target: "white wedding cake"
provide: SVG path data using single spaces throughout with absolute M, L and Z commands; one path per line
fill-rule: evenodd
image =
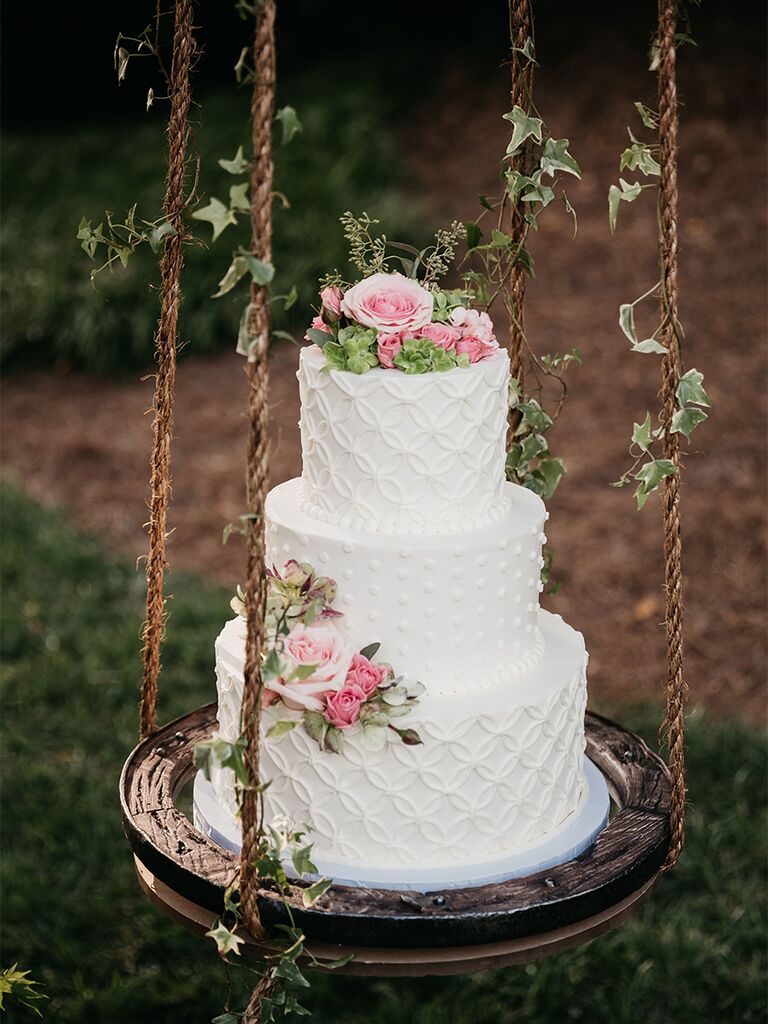
M 343 616 L 308 628 L 337 630 L 348 656 L 378 641 L 377 661 L 425 688 L 417 700 L 398 685 L 378 705 L 404 715 L 393 722 L 411 727 L 410 740 L 373 713 L 364 720 L 353 693 L 339 711 L 339 681 L 330 669 L 324 679 L 335 702 L 333 735 L 343 734 L 343 749 L 318 741 L 317 687 L 303 702 L 291 699 L 303 681 L 287 686 L 278 681 L 263 715 L 261 772 L 271 783 L 264 795 L 265 819 L 284 815 L 309 827 L 319 868 L 347 881 L 401 883 L 413 877 L 475 881 L 504 875 L 503 867 L 565 835 L 587 801 L 584 724 L 587 655 L 582 636 L 539 605 L 546 509 L 536 493 L 504 480 L 510 360 L 494 342 L 463 361 L 454 342 L 454 367 L 436 372 L 403 372 L 387 361 L 397 344 L 378 333 L 379 364 L 363 372 L 332 368 L 330 356 L 314 344 L 301 350 L 299 370 L 303 475 L 271 489 L 266 502 L 266 555 L 277 575 L 299 562 L 334 582 L 333 607 Z M 216 643 L 219 737 L 234 743 L 239 735 L 246 621 L 241 616 L 226 624 Z M 211 773 L 216 804 L 236 816 L 234 775 L 220 766 Z M 315 715 L 315 729 L 295 727 L 308 710 Z M 312 337 L 327 329 L 318 318 Z

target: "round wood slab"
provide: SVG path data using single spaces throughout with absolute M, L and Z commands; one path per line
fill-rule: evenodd
M 310 909 L 303 908 L 300 882 L 292 885 L 287 898 L 298 926 L 304 930 L 310 948 L 319 959 L 355 953 L 345 972 L 389 974 L 447 974 L 531 960 L 582 943 L 618 925 L 646 897 L 655 882 L 668 849 L 670 785 L 666 766 L 638 737 L 590 711 L 586 716 L 587 754 L 605 777 L 618 810 L 591 848 L 573 860 L 526 877 L 489 885 L 426 894 L 336 885 Z M 161 909 L 193 931 L 205 931 L 223 906 L 223 892 L 238 875 L 238 858 L 201 834 L 175 805 L 175 797 L 195 770 L 192 757 L 194 744 L 208 737 L 216 726 L 216 703 L 195 710 L 159 730 L 136 747 L 123 768 L 120 784 L 124 829 L 135 854 L 141 885 Z M 281 899 L 265 885 L 259 902 L 264 926 L 288 922 Z

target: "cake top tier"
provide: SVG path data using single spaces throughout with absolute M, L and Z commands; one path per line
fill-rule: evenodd
M 313 345 L 301 351 L 298 375 L 301 395 L 302 477 L 303 511 L 315 518 L 351 528 L 390 533 L 450 533 L 492 523 L 505 512 L 504 472 L 509 370 L 508 354 L 501 349 L 471 366 L 424 374 L 410 374 L 377 367 L 363 374 L 325 369 L 325 356 Z

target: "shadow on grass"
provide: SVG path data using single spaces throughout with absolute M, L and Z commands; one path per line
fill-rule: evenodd
M 74 532 L 56 510 L 41 508 L 9 485 L 2 489 L 3 667 L 3 966 L 16 960 L 42 982 L 50 998 L 45 1017 L 60 1024 L 209 1022 L 223 1008 L 227 984 L 211 943 L 187 935 L 160 916 L 139 895 L 120 821 L 116 786 L 123 759 L 135 742 L 139 636 L 144 583 L 132 566 L 105 553 L 97 542 Z M 387 980 L 318 976 L 305 1000 L 318 1024 L 490 1024 L 570 1021 L 660 1024 L 765 1021 L 765 929 L 766 750 L 763 737 L 735 721 L 715 720 L 698 711 L 689 721 L 690 802 L 688 843 L 683 859 L 642 912 L 618 932 L 582 948 L 541 963 L 458 978 Z M 200 579 L 172 574 L 169 629 L 161 685 L 161 716 L 166 720 L 211 699 L 214 689 L 212 641 L 229 613 L 227 595 Z M 650 706 L 622 712 L 622 720 L 654 745 L 660 709 Z

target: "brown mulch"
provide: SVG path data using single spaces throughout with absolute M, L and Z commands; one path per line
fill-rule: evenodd
M 579 233 L 572 241 L 569 220 L 561 209 L 547 210 L 533 244 L 537 278 L 528 286 L 527 333 L 539 352 L 581 349 L 585 363 L 573 373 L 571 394 L 555 439 L 569 471 L 550 507 L 549 536 L 563 590 L 546 603 L 584 632 L 591 652 L 590 681 L 593 698 L 611 706 L 662 695 L 664 672 L 661 512 L 655 499 L 639 514 L 629 491 L 607 486 L 628 466 L 627 441 L 633 422 L 657 406 L 658 359 L 630 353 L 617 326 L 618 305 L 646 291 L 656 275 L 655 219 L 650 196 L 622 209 L 617 237 L 608 236 L 606 198 L 636 98 L 648 99 L 653 84 L 638 61 L 607 89 L 598 74 L 584 79 L 576 62 L 537 82 L 539 104 L 556 134 L 570 135 L 584 175 L 568 192 L 579 213 Z M 765 439 L 765 221 L 762 116 L 746 104 L 734 112 L 725 88 L 749 90 L 748 81 L 721 83 L 716 68 L 702 60 L 681 82 L 684 100 L 681 161 L 681 314 L 686 330 L 686 364 L 701 369 L 714 404 L 710 420 L 698 429 L 685 469 L 683 493 L 687 676 L 693 701 L 702 708 L 764 719 L 766 674 Z M 113 382 L 77 373 L 37 372 L 7 377 L 2 408 L 3 462 L 35 497 L 62 502 L 80 523 L 132 557 L 144 553 L 150 416 L 152 381 Z M 214 358 L 185 361 L 179 369 L 170 557 L 173 565 L 209 574 L 232 588 L 242 573 L 243 551 L 237 539 L 222 548 L 221 529 L 244 510 L 243 483 L 245 380 L 242 360 L 228 351 Z M 504 142 L 505 79 L 499 77 L 481 87 L 446 78 L 443 106 L 418 113 L 407 132 L 404 145 L 436 220 L 474 216 L 477 195 L 496 190 L 495 167 Z M 272 480 L 278 482 L 300 472 L 295 350 L 286 344 L 273 355 L 271 376 Z M 649 306 L 640 323 L 651 324 L 656 311 Z

